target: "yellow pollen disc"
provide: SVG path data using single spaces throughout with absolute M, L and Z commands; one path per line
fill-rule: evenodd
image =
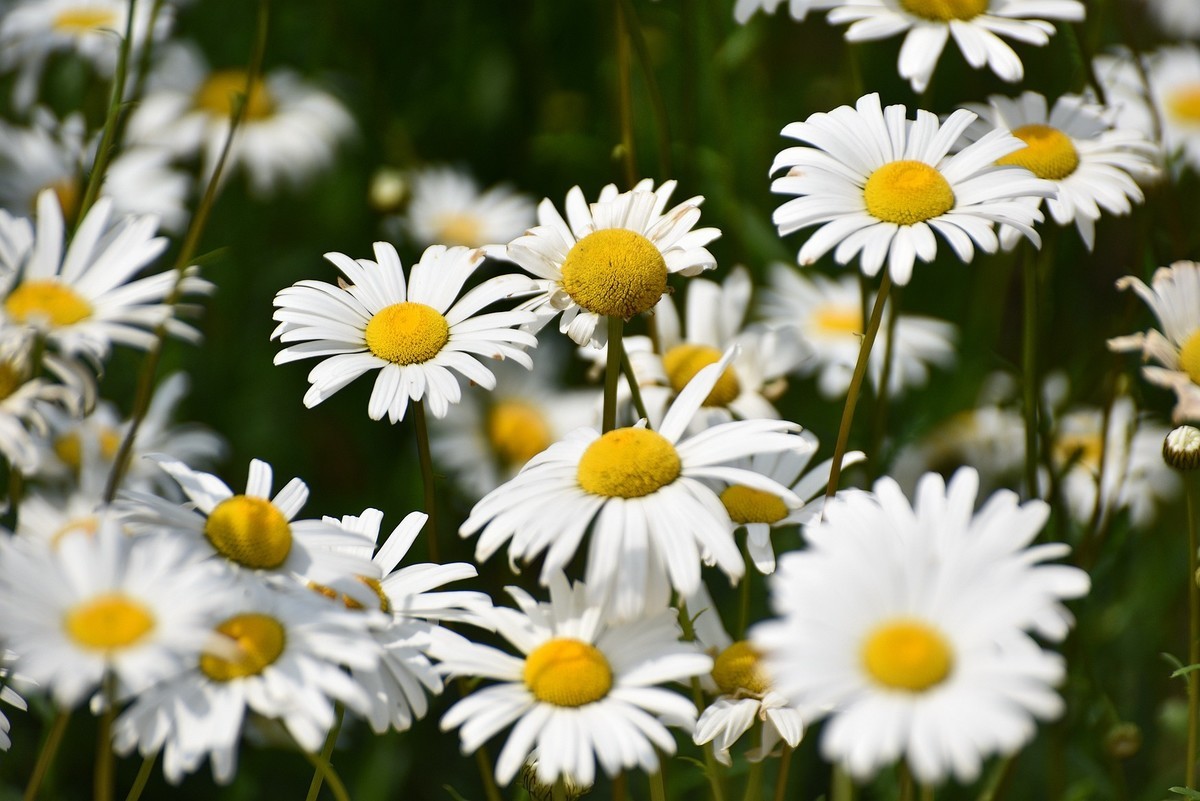
M 99 529 L 99 518 L 93 515 L 71 520 L 53 534 L 50 540 L 51 547 L 57 548 L 63 539 L 77 533 L 92 537 Z
M 877 219 L 901 225 L 910 225 L 942 215 L 954 207 L 955 197 L 948 182 L 937 169 L 920 161 L 903 160 L 888 163 L 874 171 L 867 180 L 864 189 L 864 197 L 868 212 Z
M 1025 147 L 998 160 L 999 165 L 1015 165 L 1023 167 L 1034 173 L 1037 177 L 1050 180 L 1062 180 L 1072 174 L 1079 166 L 1079 155 L 1070 137 L 1055 128 L 1040 124 L 1029 124 L 1013 130 L 1013 135 L 1026 143 Z
M 1197 330 L 1184 342 L 1180 350 L 1179 362 L 1182 369 L 1188 376 L 1193 383 L 1200 384 L 1200 330 Z
M 480 247 L 486 243 L 482 241 L 482 226 L 479 219 L 475 215 L 459 212 L 442 214 L 436 219 L 435 226 L 437 230 L 437 241 L 442 244 L 453 246 Z
M 888 688 L 917 692 L 930 689 L 945 680 L 952 668 L 953 658 L 950 645 L 938 631 L 921 621 L 901 618 L 884 624 L 875 629 L 865 641 L 862 651 L 863 664 L 869 675 L 880 684 Z
M 813 321 L 816 327 L 820 332 L 834 335 L 850 335 L 859 336 L 863 332 L 861 308 L 828 306 L 815 311 Z
M 788 515 L 788 510 L 782 499 L 773 494 L 741 485 L 733 485 L 721 492 L 720 498 L 732 520 L 737 524 L 758 523 L 774 524 Z
M 729 695 L 745 694 L 762 695 L 769 689 L 769 682 L 760 664 L 761 654 L 744 640 L 732 644 L 718 655 L 711 674 L 721 693 Z
M 110 428 L 106 428 L 101 431 L 99 437 L 100 451 L 101 455 L 105 460 L 110 461 L 115 457 L 122 441 L 122 437 L 120 433 Z
M 1053 445 L 1053 451 L 1057 464 L 1064 467 L 1069 464 L 1085 468 L 1094 473 L 1099 473 L 1103 443 L 1098 433 L 1065 434 L 1057 438 Z
M 714 348 L 702 345 L 682 344 L 669 349 L 663 357 L 663 365 L 672 388 L 677 393 L 681 392 L 690 380 L 704 367 L 718 362 L 722 355 L 720 351 Z M 704 407 L 725 407 L 738 397 L 741 391 L 738 379 L 732 367 L 727 367 L 718 379 L 715 386 L 703 402 Z
M 915 16 L 928 20 L 948 22 L 952 20 L 970 20 L 987 11 L 989 7 L 989 0 L 900 0 L 901 6 L 907 11 Z
M 577 304 L 594 313 L 628 319 L 653 307 L 666 291 L 668 270 L 664 257 L 657 247 L 642 235 L 630 230 L 614 228 L 595 231 L 577 242 L 568 253 L 562 265 L 562 285 L 564 290 Z
M 5 300 L 5 310 L 14 321 L 22 324 L 40 320 L 47 322 L 54 327 L 69 326 L 87 318 L 93 313 L 89 303 L 69 287 L 55 280 L 31 280 L 20 284 Z
M 516 466 L 523 465 L 534 456 L 547 448 L 553 441 L 552 432 L 542 413 L 531 404 L 510 400 L 494 404 L 488 412 L 486 422 L 486 435 L 492 448 L 504 466 Z
M 52 26 L 55 30 L 65 33 L 79 35 L 92 31 L 102 29 L 115 29 L 117 21 L 117 13 L 110 9 L 84 7 L 64 9 L 56 16 Z
M 619 428 L 604 434 L 589 446 L 580 460 L 577 476 L 580 485 L 586 492 L 607 497 L 637 498 L 648 495 L 677 479 L 681 471 L 681 462 L 673 445 L 658 433 L 644 428 Z
M 53 449 L 57 457 L 76 472 L 80 471 L 82 455 L 79 435 L 73 432 L 64 435 L 56 439 L 53 445 Z
M 246 72 L 238 69 L 214 71 L 197 90 L 193 98 L 194 106 L 217 117 L 228 119 L 233 115 L 235 99 L 246 92 Z M 273 116 L 275 109 L 275 103 L 261 79 L 256 79 L 251 86 L 246 106 L 245 116 L 247 120 L 262 120 Z
M 449 326 L 445 318 L 433 308 L 421 303 L 411 302 L 401 302 L 383 308 L 372 317 L 365 329 L 365 339 L 368 348 L 375 356 L 395 364 L 406 365 L 419 364 L 433 359 L 449 341 Z
M 154 628 L 154 617 L 143 604 L 124 595 L 115 593 L 97 596 L 71 609 L 64 617 L 64 628 L 69 637 L 77 644 L 86 648 L 107 651 L 129 647 L 136 644 Z
M 539 701 L 559 706 L 578 707 L 597 701 L 605 697 L 612 687 L 612 673 L 609 663 L 601 651 L 589 644 L 573 638 L 554 638 L 544 643 L 527 656 L 523 672 L 524 683 Z
M 26 381 L 26 372 L 10 362 L 0 362 L 0 401 L 9 397 L 19 389 Z
M 292 536 L 288 522 L 279 509 L 266 499 L 236 494 L 218 504 L 209 515 L 204 528 L 204 535 L 218 552 L 235 563 L 254 569 L 275 569 L 282 565 L 289 555 L 292 543 Z
M 227 681 L 259 674 L 279 658 L 286 644 L 286 633 L 281 623 L 271 616 L 257 613 L 246 613 L 229 618 L 216 627 L 215 631 L 232 639 L 238 654 L 232 660 L 211 654 L 202 654 L 199 661 L 200 670 L 209 678 L 215 681 Z
M 1172 90 L 1166 99 L 1165 105 L 1171 116 L 1176 119 L 1195 124 L 1200 122 L 1200 83 L 1194 83 Z

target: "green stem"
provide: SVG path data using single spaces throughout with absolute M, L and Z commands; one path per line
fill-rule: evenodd
M 1194 473 L 1190 471 L 1184 475 L 1186 485 L 1188 528 L 1188 571 L 1189 637 L 1188 660 L 1190 665 L 1200 664 L 1200 588 L 1196 580 L 1198 564 L 1197 550 L 1200 545 L 1200 486 Z M 1186 788 L 1196 789 L 1197 742 L 1200 730 L 1200 673 L 1194 670 L 1187 674 L 1188 700 L 1188 717 L 1186 763 Z
M 633 133 L 633 110 L 630 44 L 626 28 L 625 11 L 620 0 L 614 0 L 616 48 L 618 73 L 619 112 L 621 132 L 621 143 L 620 147 L 626 185 L 631 189 L 636 182 L 636 162 Z
M 705 773 L 709 781 L 713 801 L 724 801 L 724 793 L 720 763 L 716 760 L 713 746 L 710 741 L 702 746 L 706 766 Z M 677 600 L 678 617 L 683 635 L 683 640 L 690 642 L 695 641 L 695 634 L 684 598 L 680 595 Z M 698 712 L 702 712 L 705 707 L 704 692 L 697 677 L 693 677 L 690 682 L 693 700 Z
M 790 746 L 784 744 L 781 755 L 774 796 L 774 801 L 785 801 L 788 776 L 792 757 L 795 750 Z
M 672 176 L 670 147 L 671 139 L 667 108 L 653 69 L 653 62 L 632 0 L 619 0 L 626 28 L 645 81 L 651 103 L 652 112 L 655 123 L 659 161 L 660 179 L 664 180 Z
M 1015 754 L 1003 758 L 996 763 L 988 777 L 983 788 L 976 801 L 994 801 L 998 797 L 999 792 L 1012 768 L 1016 758 Z
M 321 759 L 326 763 L 331 765 L 332 755 L 336 741 L 344 720 L 344 707 L 339 701 L 336 706 L 335 720 L 328 733 L 320 753 Z M 315 770 L 305 801 L 316 801 L 318 797 L 325 778 L 320 770 Z
M 487 801 L 504 801 L 495 782 L 493 769 L 489 754 L 485 745 L 481 745 L 476 751 L 474 756 Z M 465 682 L 462 677 L 456 677 L 454 683 L 460 697 L 464 697 L 469 693 Z
M 58 711 L 39 753 L 29 780 L 23 795 L 23 801 L 32 801 L 36 798 L 42 784 L 52 765 L 66 730 L 70 715 L 69 710 Z
M 899 797 L 900 801 L 915 801 L 915 787 L 912 775 L 905 762 L 902 761 L 897 768 L 899 783 Z
M 762 794 L 762 779 L 765 760 L 758 760 L 760 761 L 750 763 L 744 796 L 744 801 L 760 801 Z
M 894 354 L 895 332 L 899 310 L 899 304 L 901 293 L 901 287 L 893 287 L 891 294 L 891 308 L 887 326 L 887 334 L 884 346 L 884 359 L 876 394 L 870 453 L 874 455 L 868 472 L 872 478 L 876 477 L 882 464 L 883 443 L 886 435 L 890 396 L 889 391 L 890 377 L 894 368 Z
M 866 371 L 871 350 L 878 333 L 884 307 L 892 285 L 890 272 L 885 268 L 878 293 L 876 297 L 869 322 L 862 342 L 845 403 L 833 456 L 829 480 L 826 491 L 826 499 L 832 498 L 836 492 L 840 478 L 841 464 L 847 448 L 852 421 Z
M 627 780 L 625 772 L 621 771 L 612 781 L 612 801 L 627 801 Z
M 616 428 L 617 392 L 620 375 L 623 350 L 623 320 L 618 316 L 607 316 L 608 340 L 603 402 L 602 431 L 606 433 Z M 637 381 L 630 381 L 631 388 Z
M 350 801 L 350 797 L 344 784 L 330 762 L 318 754 L 313 754 L 302 750 L 303 757 L 312 764 L 316 772 L 321 774 L 337 801 Z
M 666 801 L 666 797 L 665 786 L 661 767 L 663 756 L 660 752 L 659 756 L 660 764 L 660 769 L 649 775 L 649 788 L 651 801 Z
M 1038 497 L 1037 467 L 1038 463 L 1039 389 L 1037 370 L 1037 338 L 1038 326 L 1037 291 L 1037 270 L 1036 259 L 1027 251 L 1022 254 L 1024 319 L 1023 330 L 1023 413 L 1025 425 L 1025 463 L 1024 474 L 1026 499 Z
M 743 548 L 743 554 L 746 570 L 741 582 L 739 600 L 738 639 L 744 639 L 749 623 L 751 600 L 751 579 L 757 569 L 751 560 L 748 549 L 748 541 Z
M 102 692 L 105 708 L 100 718 L 97 736 L 93 791 L 94 801 L 113 801 L 114 755 L 112 745 L 112 727 L 116 713 L 116 677 L 109 671 L 102 683 Z
M 856 794 L 856 789 L 852 779 L 840 765 L 835 765 L 832 770 L 831 781 L 831 801 L 854 801 Z
M 640 418 L 646 419 L 649 425 L 649 417 L 643 399 L 638 382 L 633 370 L 632 365 L 627 352 L 622 343 L 621 352 L 621 368 L 629 387 L 633 404 Z
M 919 795 L 920 801 L 934 801 L 935 797 L 935 790 L 932 785 L 922 784 L 919 789 Z
M 440 563 L 440 554 L 438 544 L 436 516 L 436 490 L 424 400 L 416 402 L 413 407 L 419 463 L 423 484 L 425 514 L 429 515 L 425 527 L 427 537 L 429 558 L 431 562 Z
M 254 42 L 247 71 L 246 88 L 236 102 L 229 130 L 201 200 L 189 225 L 174 267 L 176 278 L 175 284 L 164 304 L 174 306 L 180 298 L 185 277 L 192 258 L 196 251 L 217 197 L 222 176 L 235 134 L 245 119 L 247 105 L 246 101 L 255 82 L 261 73 L 266 44 L 269 15 L 269 0 L 259 0 Z M 133 409 L 128 430 L 114 459 L 105 490 L 105 503 L 112 503 L 130 463 L 134 442 L 150 406 L 154 389 L 154 382 L 167 334 L 167 328 L 165 320 L 155 331 L 155 341 L 148 350 L 138 378 Z
M 125 801 L 139 801 L 152 773 L 153 768 L 156 762 L 158 751 L 146 757 L 145 756 L 133 783 L 126 797 Z

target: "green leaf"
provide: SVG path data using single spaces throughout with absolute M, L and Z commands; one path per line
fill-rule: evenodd
M 1160 655 L 1167 663 L 1177 670 L 1185 667 L 1183 662 L 1172 654 L 1165 652 L 1161 652 Z
M 1171 793 L 1175 793 L 1189 799 L 1193 799 L 1195 801 L 1200 801 L 1200 792 L 1187 788 L 1177 786 L 1169 788 Z
M 443 788 L 446 792 L 455 801 L 467 801 L 455 788 L 448 784 L 444 784 Z
M 1171 674 L 1171 678 L 1181 677 L 1200 669 L 1200 663 L 1192 664 L 1180 667 Z

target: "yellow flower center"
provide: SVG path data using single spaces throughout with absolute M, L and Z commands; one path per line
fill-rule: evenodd
M 80 471 L 82 459 L 82 451 L 80 438 L 77 432 L 70 432 L 56 439 L 53 444 L 53 449 L 57 457 L 76 472 Z M 115 457 L 122 440 L 120 433 L 110 428 L 104 427 L 99 434 L 100 455 L 104 461 L 111 461 Z
M 70 520 L 52 535 L 50 541 L 51 547 L 57 548 L 63 539 L 77 533 L 92 537 L 99 529 L 99 518 L 93 514 L 80 518 Z
M 553 638 L 542 644 L 526 657 L 522 680 L 539 701 L 559 706 L 578 707 L 597 701 L 605 697 L 612 687 L 612 670 L 603 653 L 592 645 L 573 638 Z
M 244 613 L 227 619 L 216 627 L 215 631 L 233 640 L 237 655 L 230 659 L 210 654 L 202 654 L 199 661 L 200 670 L 211 680 L 224 682 L 259 674 L 279 658 L 286 644 L 286 632 L 281 623 L 271 616 L 258 613 Z
M 279 509 L 266 499 L 242 495 L 235 495 L 219 503 L 209 515 L 204 528 L 204 534 L 216 551 L 235 563 L 254 569 L 275 569 L 282 565 L 289 555 L 292 543 L 292 536 L 288 522 Z
M 937 169 L 923 162 L 912 160 L 902 160 L 885 164 L 870 175 L 864 187 L 864 197 L 868 213 L 880 220 L 901 225 L 910 225 L 942 215 L 954 207 L 955 197 L 948 182 Z
M 681 462 L 673 445 L 658 433 L 644 428 L 619 428 L 604 434 L 587 447 L 580 461 L 577 476 L 580 486 L 589 493 L 609 497 L 636 498 L 650 494 L 677 479 L 681 471 Z
M 339 593 L 333 588 L 313 582 L 308 582 L 309 588 L 322 595 L 332 600 L 340 600 L 347 609 L 354 610 L 362 610 L 366 608 L 358 600 L 344 593 Z M 360 575 L 354 577 L 360 582 L 370 588 L 378 598 L 380 611 L 390 614 L 391 608 L 390 601 L 378 579 Z
M 952 20 L 970 20 L 987 11 L 989 6 L 989 0 L 900 0 L 901 6 L 911 14 L 926 20 L 948 22 Z
M 678 394 L 701 369 L 720 360 L 722 355 L 720 351 L 709 346 L 688 344 L 683 344 L 671 348 L 663 357 L 663 365 L 673 390 Z M 716 385 L 703 402 L 704 407 L 725 407 L 739 396 L 741 391 L 737 376 L 732 367 L 727 367 L 718 379 Z
M 53 191 L 57 198 L 65 221 L 69 225 L 74 223 L 78 214 L 81 197 L 79 182 L 73 178 L 65 178 L 41 188 Z M 31 214 L 36 212 L 37 195 L 40 194 L 40 190 L 30 198 L 29 206 Z
M 1179 359 L 1181 367 L 1193 383 L 1200 384 L 1200 330 L 1193 332 L 1181 347 Z
M 721 492 L 720 498 L 732 520 L 737 524 L 758 523 L 774 524 L 788 515 L 788 510 L 782 499 L 776 495 L 742 485 L 733 485 Z
M 861 308 L 842 307 L 830 305 L 819 309 L 815 313 L 813 319 L 816 328 L 822 333 L 840 336 L 850 335 L 858 336 L 863 333 Z
M 1166 99 L 1166 108 L 1172 117 L 1179 120 L 1195 124 L 1200 123 L 1200 83 L 1192 83 L 1172 90 Z
M 486 435 L 492 448 L 503 466 L 523 465 L 532 457 L 546 449 L 553 441 L 552 432 L 542 413 L 533 405 L 521 401 L 509 400 L 493 404 L 488 412 L 486 422 Z
M 244 70 L 236 69 L 214 71 L 197 90 L 193 98 L 194 106 L 219 118 L 228 119 L 234 114 L 235 99 L 247 92 L 247 76 Z M 275 112 L 275 102 L 261 79 L 255 79 L 249 90 L 245 114 L 247 120 L 261 120 L 271 117 Z
M 476 248 L 488 243 L 482 241 L 482 226 L 478 217 L 467 213 L 459 212 L 445 213 L 436 218 L 435 225 L 437 232 L 438 243 L 452 246 L 456 245 Z
M 38 321 L 48 322 L 52 327 L 65 327 L 79 322 L 92 315 L 92 308 L 88 302 L 69 287 L 56 280 L 31 280 L 21 283 L 5 300 L 5 310 L 15 322 L 23 324 Z
M 154 628 L 155 621 L 150 611 L 141 603 L 122 594 L 112 593 L 97 596 L 72 608 L 64 617 L 64 627 L 67 634 L 77 644 L 88 649 L 108 651 L 134 646 Z
M 26 372 L 11 362 L 0 362 L 0 402 L 9 397 L 19 389 L 26 381 Z
M 1058 437 L 1053 444 L 1053 451 L 1056 463 L 1061 467 L 1069 465 L 1077 465 L 1097 474 L 1099 473 L 1103 444 L 1100 435 L 1094 432 L 1065 434 Z
M 917 620 L 900 618 L 885 623 L 874 630 L 863 645 L 862 656 L 864 667 L 875 681 L 888 688 L 917 692 L 927 690 L 941 683 L 950 673 L 953 663 L 953 656 L 950 645 L 939 632 L 927 624 Z
M 664 257 L 657 247 L 642 235 L 630 230 L 615 228 L 600 230 L 587 235 L 572 247 L 562 265 L 562 285 L 565 292 L 580 306 L 594 313 L 627 319 L 652 308 L 666 291 L 668 270 Z
M 53 29 L 66 34 L 79 35 L 101 29 L 115 29 L 118 19 L 117 13 L 111 9 L 91 7 L 65 8 L 58 13 L 52 24 Z
M 1080 161 L 1079 155 L 1071 138 L 1056 128 L 1040 124 L 1028 124 L 1012 131 L 1013 135 L 1026 143 L 1025 147 L 999 159 L 996 164 L 1021 166 L 1031 171 L 1039 178 L 1058 181 L 1066 178 L 1076 170 Z
M 711 675 L 721 692 L 728 695 L 746 694 L 763 695 L 769 688 L 770 684 L 761 666 L 761 654 L 745 640 L 733 643 L 716 657 Z
M 401 302 L 383 308 L 372 317 L 365 329 L 365 340 L 368 348 L 375 356 L 395 364 L 408 365 L 423 363 L 433 359 L 449 340 L 449 326 L 444 316 L 425 304 L 412 302 Z

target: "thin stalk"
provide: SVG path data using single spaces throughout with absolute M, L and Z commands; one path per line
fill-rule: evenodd
M 627 780 L 625 772 L 621 771 L 612 781 L 612 801 L 627 801 Z
M 995 801 L 999 792 L 1014 764 L 1016 756 L 1015 754 L 1003 758 L 994 766 L 984 785 L 976 801 Z
M 701 747 L 705 760 L 705 773 L 709 781 L 713 801 L 724 801 L 724 793 L 720 763 L 716 760 L 713 746 L 710 742 Z M 678 596 L 676 607 L 678 611 L 678 617 L 683 634 L 683 640 L 690 642 L 695 640 L 695 634 L 685 601 L 682 596 Z M 690 682 L 693 700 L 698 712 L 702 712 L 705 707 L 705 702 L 703 690 L 697 677 L 693 677 Z
M 621 368 L 629 387 L 633 404 L 640 418 L 648 420 L 649 418 L 643 399 L 638 382 L 633 370 L 632 365 L 627 352 L 622 343 L 621 352 Z
M 649 775 L 649 788 L 651 801 L 666 801 L 666 797 L 665 786 L 661 766 L 660 769 Z M 660 767 L 662 760 L 662 754 L 660 754 Z
M 425 514 L 429 515 L 425 526 L 430 562 L 440 563 L 436 518 L 436 491 L 431 452 L 424 400 L 416 402 L 413 406 L 418 455 L 423 484 Z
M 350 797 L 344 784 L 330 762 L 322 758 L 321 754 L 313 754 L 302 750 L 303 757 L 312 764 L 315 770 L 322 775 L 330 790 L 338 801 L 350 801 Z
M 332 756 L 335 744 L 344 720 L 344 707 L 339 701 L 336 706 L 335 720 L 328 733 L 320 753 L 321 759 L 326 763 L 332 765 Z M 316 801 L 325 778 L 319 769 L 315 771 L 305 801 Z
M 113 795 L 114 767 L 114 755 L 112 747 L 112 728 L 116 713 L 116 698 L 115 677 L 110 673 L 104 678 L 102 691 L 105 707 L 100 717 L 97 735 L 95 768 L 93 779 L 93 796 L 96 801 L 112 801 Z
M 901 762 L 897 768 L 899 783 L 899 797 L 900 801 L 915 801 L 915 785 L 910 771 L 906 763 Z
M 748 532 L 747 540 L 743 549 L 743 554 L 746 570 L 741 582 L 739 597 L 738 639 L 744 639 L 749 623 L 751 600 L 751 578 L 756 570 L 749 555 L 748 546 Z
M 34 801 L 59 749 L 69 721 L 70 713 L 66 710 L 61 710 L 56 716 L 39 753 L 29 780 L 23 795 L 23 801 Z
M 933 785 L 926 784 L 922 784 L 919 789 L 919 795 L 920 801 L 935 801 L 935 790 Z
M 1025 425 L 1025 458 L 1024 479 L 1027 499 L 1038 497 L 1037 469 L 1039 454 L 1039 385 L 1037 371 L 1037 335 L 1038 331 L 1037 282 L 1037 261 L 1026 250 L 1021 257 L 1023 272 L 1023 347 L 1022 351 L 1023 373 L 1023 413 Z
M 894 287 L 891 293 L 891 307 L 888 319 L 884 347 L 884 358 L 877 389 L 871 440 L 872 446 L 869 452 L 874 455 L 869 472 L 872 477 L 876 476 L 882 463 L 883 442 L 886 436 L 890 397 L 889 391 L 890 377 L 894 368 L 895 355 L 894 351 L 895 335 L 901 292 L 899 287 Z
M 794 751 L 792 747 L 784 744 L 780 758 L 780 763 L 776 781 L 775 791 L 773 801 L 785 801 L 786 795 L 787 783 L 791 761 Z
M 826 499 L 832 498 L 836 492 L 840 478 L 841 464 L 847 448 L 852 421 L 869 360 L 869 356 L 880 327 L 884 307 L 892 286 L 890 272 L 885 268 L 878 293 L 876 297 L 867 328 L 862 342 L 845 403 L 833 456 L 831 470 L 826 492 Z
M 132 40 L 132 32 L 137 0 L 129 0 L 125 30 L 120 46 L 112 84 L 112 91 L 101 138 L 76 219 L 81 222 L 98 197 L 106 170 L 115 146 L 119 119 L 121 113 Z M 64 208 L 64 216 L 68 213 Z
M 831 801 L 854 801 L 856 794 L 856 789 L 852 779 L 840 765 L 835 765 L 832 770 L 831 781 Z
M 156 763 L 158 752 L 152 754 L 144 758 L 133 783 L 126 797 L 125 801 L 139 801 L 152 773 L 153 768 Z
M 621 152 L 625 181 L 628 188 L 632 188 L 636 182 L 637 175 L 633 133 L 633 110 L 630 43 L 628 36 L 624 9 L 621 0 L 614 0 L 616 49 L 618 73 L 619 112 L 621 135 Z
M 606 433 L 616 428 L 617 392 L 621 368 L 623 348 L 623 320 L 618 316 L 607 316 L 608 339 L 603 401 L 602 431 Z M 630 384 L 631 388 L 636 382 L 631 380 Z
M 648 47 L 632 0 L 619 0 L 626 28 L 647 87 L 654 119 L 659 161 L 660 180 L 665 180 L 672 176 L 670 147 L 671 139 L 667 108 L 655 75 Z
M 1185 473 L 1187 496 L 1188 540 L 1188 574 L 1189 636 L 1188 661 L 1191 666 L 1200 663 L 1200 588 L 1196 580 L 1198 555 L 1197 550 L 1200 544 L 1200 486 L 1193 471 Z M 1200 673 L 1194 670 L 1187 674 L 1188 699 L 1188 717 L 1186 763 L 1186 788 L 1196 789 L 1197 742 L 1200 730 Z
M 475 752 L 475 759 L 487 801 L 504 801 L 495 782 L 493 769 L 489 753 L 485 745 L 481 745 Z M 455 686 L 460 697 L 464 697 L 469 694 L 465 681 L 460 677 L 455 677 Z
M 765 766 L 765 760 L 761 759 L 757 761 L 750 763 L 744 796 L 744 801 L 760 801 L 762 796 L 762 786 L 763 770 Z M 761 747 L 762 733 L 762 724 L 759 724 L 758 740 Z
M 175 285 L 164 303 L 173 307 L 180 298 L 188 266 L 197 248 L 218 193 L 221 180 L 235 134 L 245 119 L 248 98 L 256 80 L 261 73 L 266 44 L 269 15 L 269 0 L 259 0 L 254 43 L 247 71 L 247 82 L 243 94 L 236 100 L 229 130 L 203 196 L 191 221 L 174 266 L 176 277 Z M 155 329 L 155 340 L 148 350 L 138 377 L 136 393 L 129 427 L 114 459 L 105 490 L 105 502 L 110 503 L 115 497 L 130 461 L 134 442 L 150 406 L 154 389 L 154 382 L 167 334 L 167 328 L 165 320 Z
M 567 801 L 567 795 L 564 778 L 560 776 L 560 777 L 556 779 L 552 787 L 552 797 L 553 801 Z

